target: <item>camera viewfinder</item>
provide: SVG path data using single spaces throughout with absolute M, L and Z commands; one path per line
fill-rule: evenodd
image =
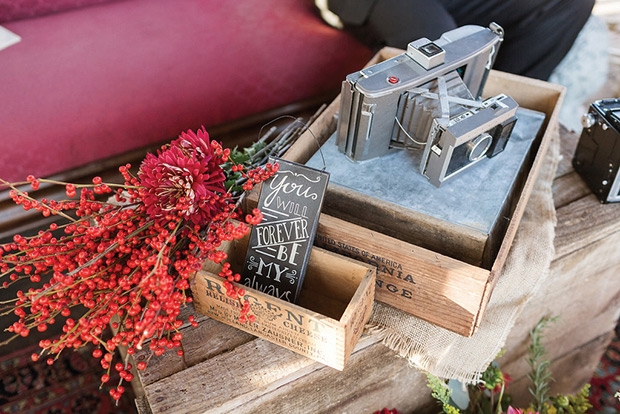
M 433 42 L 430 42 L 420 47 L 418 50 L 425 54 L 426 56 L 431 57 L 439 54 L 444 51 L 443 50 L 442 48 L 437 45 Z

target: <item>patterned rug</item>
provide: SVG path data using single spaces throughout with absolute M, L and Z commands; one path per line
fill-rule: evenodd
M 39 351 L 39 347 L 29 347 L 0 358 L 0 413 L 41 414 L 132 414 L 136 412 L 133 402 L 134 397 L 129 385 L 117 407 L 108 393 L 108 388 L 99 389 L 99 379 L 103 373 L 98 361 L 91 356 L 89 348 L 74 352 L 63 352 L 58 360 L 50 367 L 42 360 L 33 364 L 30 358 L 31 353 Z M 117 379 L 111 379 L 111 383 L 116 383 Z
M 602 358 L 596 371 L 590 382 L 591 386 L 590 401 L 593 406 L 592 410 L 596 413 L 620 413 L 620 400 L 614 395 L 620 391 L 620 323 L 615 330 L 615 336 Z

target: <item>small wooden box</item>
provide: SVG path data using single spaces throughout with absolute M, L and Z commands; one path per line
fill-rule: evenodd
M 557 131 L 559 111 L 564 94 L 564 87 L 537 80 L 495 71 L 490 72 L 483 95 L 488 96 L 504 93 L 514 98 L 520 106 L 547 114 L 542 129 L 532 146 L 531 155 L 526 162 L 527 175 L 518 184 L 506 215 L 510 220 L 504 231 L 498 252 L 487 260 L 485 266 L 479 252 L 486 241 L 464 227 L 454 228 L 430 217 L 407 213 L 386 203 L 345 188 L 330 184 L 317 231 L 316 245 L 377 266 L 376 299 L 430 322 L 465 336 L 471 336 L 477 329 L 493 289 L 504 264 L 552 136 Z M 304 164 L 317 150 L 317 139 L 322 145 L 336 129 L 336 115 L 341 101 L 339 96 L 321 115 L 289 150 L 283 158 Z M 402 53 L 400 49 L 384 48 L 369 62 L 369 66 Z
M 218 274 L 222 266 L 207 260 L 202 271 L 198 271 L 192 290 L 196 309 L 209 317 L 235 327 L 337 369 L 342 370 L 361 335 L 371 313 L 374 298 L 376 269 L 372 266 L 313 246 L 298 303 L 293 304 L 242 285 L 246 292 L 245 298 L 250 302 L 250 307 L 256 318 L 255 323 L 239 323 L 240 307 L 239 302 L 226 296 L 222 278 Z M 238 273 L 245 259 L 248 241 L 247 237 L 223 244 L 233 271 Z

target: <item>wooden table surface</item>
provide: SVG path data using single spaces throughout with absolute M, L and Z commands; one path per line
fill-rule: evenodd
M 198 328 L 182 327 L 185 356 L 181 358 L 172 353 L 150 359 L 147 369 L 138 373 L 133 384 L 139 397 L 136 402 L 141 413 L 336 413 L 369 414 L 384 407 L 397 408 L 401 413 L 438 411 L 425 385 L 426 377 L 371 336 L 362 337 L 344 370 L 340 372 L 234 328 L 205 317 L 200 317 Z M 617 276 L 620 271 L 620 204 L 601 205 L 570 165 L 578 138 L 576 134 L 562 130 L 561 160 L 554 184 L 554 199 L 558 219 L 555 243 L 555 256 L 547 282 L 528 303 L 510 334 L 500 364 L 515 380 L 508 390 L 519 401 L 527 401 L 527 366 L 524 360 L 529 330 L 543 314 L 560 315 L 560 321 L 547 330 L 545 339 L 552 370 L 556 379 L 551 392 L 574 392 L 588 381 L 608 343 L 620 312 L 620 284 Z M 134 354 L 135 362 L 148 360 L 148 350 Z

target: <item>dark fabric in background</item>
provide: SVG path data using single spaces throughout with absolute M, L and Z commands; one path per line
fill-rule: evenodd
M 341 18 L 346 28 L 368 46 L 376 50 L 384 46 L 391 46 L 405 49 L 410 41 L 423 37 L 435 40 L 443 33 L 462 25 L 473 24 L 487 27 L 492 21 L 500 24 L 505 29 L 505 38 L 493 68 L 530 77 L 546 80 L 571 47 L 578 34 L 590 15 L 595 0 L 328 0 L 329 8 Z

